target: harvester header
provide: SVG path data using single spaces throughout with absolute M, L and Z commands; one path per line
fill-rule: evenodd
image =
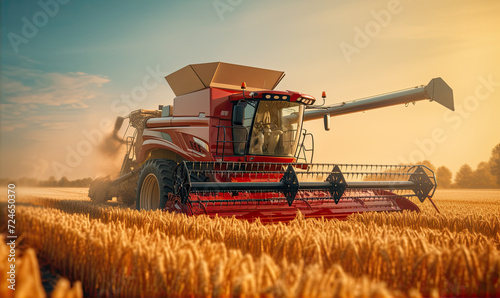
M 219 62 L 189 65 L 167 76 L 167 81 L 176 95 L 173 105 L 160 106 L 157 111 L 139 110 L 117 120 L 114 135 L 119 131 L 124 119 L 129 118 L 129 125 L 135 129 L 135 134 L 123 140 L 127 148 L 119 178 L 112 181 L 106 178 L 95 179 L 88 192 L 93 201 L 102 202 L 116 197 L 127 204 L 135 204 L 137 209 L 161 209 L 193 215 L 228 216 L 252 220 L 258 217 L 262 221 L 286 221 L 294 218 L 298 210 L 307 217 L 343 218 L 354 212 L 420 210 L 410 199 L 415 198 L 422 202 L 433 196 L 436 186 L 434 172 L 421 165 L 312 164 L 314 153 L 314 137 L 303 128 L 303 122 L 324 118 L 325 129 L 329 130 L 329 117 L 428 99 L 453 110 L 453 91 L 441 78 L 432 79 L 427 85 L 333 105 L 317 105 L 314 97 L 300 92 L 275 90 L 285 72 Z M 327 94 L 323 92 L 323 102 Z

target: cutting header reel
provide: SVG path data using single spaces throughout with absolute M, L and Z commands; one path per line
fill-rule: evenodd
M 352 213 L 370 211 L 383 211 L 420 210 L 417 206 L 407 199 L 416 197 L 422 202 L 433 195 L 436 187 L 435 175 L 430 169 L 422 165 L 372 165 L 350 164 L 296 164 L 213 162 L 193 162 L 185 161 L 176 166 L 173 176 L 173 195 L 170 196 L 166 205 L 168 210 L 190 214 L 205 214 L 211 216 L 233 215 L 237 218 L 252 219 L 259 217 L 261 221 L 286 221 L 294 218 L 298 210 L 307 217 L 342 218 Z

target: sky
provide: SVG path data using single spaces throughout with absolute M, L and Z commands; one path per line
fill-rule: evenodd
M 45 179 L 51 176 L 74 179 L 101 175 L 107 163 L 97 148 L 102 137 L 110 132 L 113 119 L 139 108 L 154 109 L 160 104 L 172 104 L 174 95 L 163 77 L 189 64 L 220 61 L 285 71 L 286 75 L 277 89 L 300 91 L 320 98 L 323 89 L 327 94 L 327 105 L 426 84 L 434 77 L 441 77 L 453 88 L 456 110 L 452 113 L 439 104 L 423 101 L 407 106 L 398 106 L 334 117 L 331 131 L 324 131 L 322 120 L 305 123 L 305 128 L 315 135 L 315 162 L 389 164 L 427 159 L 437 166 L 445 165 L 455 173 L 464 162 L 475 168 L 479 162 L 488 160 L 493 147 L 500 142 L 500 18 L 500 2 L 487 0 L 471 1 L 413 1 L 409 0 L 371 1 L 223 0 L 149 1 L 5 0 L 1 2 L 0 101 L 0 177 L 14 179 L 24 176 Z

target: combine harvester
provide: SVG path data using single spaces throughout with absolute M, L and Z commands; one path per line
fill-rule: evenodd
M 134 135 L 121 140 L 128 146 L 119 179 L 99 178 L 93 181 L 88 195 L 94 202 L 104 202 L 115 197 L 127 204 L 135 203 L 138 210 L 163 209 L 190 215 L 229 216 L 251 220 L 258 218 L 263 222 L 287 221 L 295 218 L 298 210 L 306 217 L 344 218 L 354 212 L 420 210 L 409 198 L 415 197 L 422 201 L 433 196 L 436 186 L 434 172 L 422 165 L 311 164 L 314 151 L 314 137 L 302 127 L 303 122 L 324 118 L 325 130 L 330 130 L 330 117 L 428 99 L 454 110 L 453 91 L 441 78 L 433 78 L 428 85 L 373 97 L 329 106 L 324 105 L 325 95 L 323 91 L 323 105 L 315 105 L 316 99 L 312 96 L 292 91 L 278 91 L 274 90 L 284 76 L 284 72 L 218 62 L 189 65 L 167 76 L 166 80 L 176 95 L 173 106 L 160 106 L 158 110 L 136 110 L 126 117 L 117 119 L 114 134 L 116 136 L 126 118 L 135 130 Z

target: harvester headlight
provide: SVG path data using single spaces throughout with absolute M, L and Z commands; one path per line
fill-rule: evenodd
M 262 98 L 268 100 L 290 100 L 290 96 L 285 94 L 272 94 L 264 93 L 266 94 L 262 94 Z

